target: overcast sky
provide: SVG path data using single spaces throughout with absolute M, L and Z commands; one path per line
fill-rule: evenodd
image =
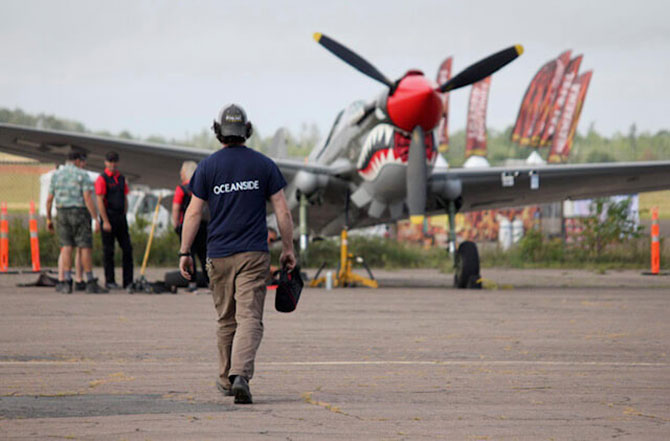
M 499 130 L 513 124 L 523 93 L 538 67 L 567 48 L 584 55 L 581 71 L 595 70 L 579 126 L 584 131 L 592 121 L 601 133 L 627 132 L 633 122 L 641 132 L 670 129 L 670 1 L 591 1 L 587 0 L 539 1 L 363 1 L 319 2 L 311 0 L 279 1 L 56 1 L 4 0 L 0 1 L 2 64 L 0 71 L 0 107 L 19 108 L 32 113 L 44 112 L 83 122 L 91 130 L 127 131 L 144 137 L 152 134 L 180 138 L 209 126 L 222 104 L 240 102 L 263 135 L 270 135 L 281 125 L 297 131 L 303 122 L 316 122 L 324 134 L 338 111 L 350 101 L 375 97 L 383 86 L 352 69 L 315 43 L 311 34 L 319 31 L 354 49 L 391 78 L 398 78 L 411 68 L 419 68 L 432 78 L 444 57 L 453 55 L 455 72 L 491 53 L 518 42 L 526 47 L 523 56 L 493 76 L 489 101 L 488 126 Z M 469 87 L 451 94 L 450 128 L 464 128 Z

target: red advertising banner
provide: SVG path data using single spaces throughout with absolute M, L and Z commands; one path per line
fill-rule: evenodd
M 520 107 L 515 125 L 512 134 L 512 142 L 520 142 L 523 130 L 523 126 L 530 108 L 532 100 L 539 83 L 540 83 L 543 73 L 542 67 L 532 79 L 527 89 L 521 104 Z
M 547 116 L 546 125 L 544 132 L 541 137 L 540 142 L 540 147 L 545 147 L 551 145 L 563 108 L 564 108 L 569 89 L 577 77 L 580 66 L 583 56 L 579 55 L 571 60 L 565 70 L 565 73 L 560 84 L 556 98 Z
M 531 137 L 535 126 L 539 120 L 541 107 L 550 88 L 550 84 L 554 76 L 557 65 L 557 60 L 552 60 L 543 67 L 543 73 L 534 97 L 531 102 L 531 107 L 524 125 L 520 145 L 529 146 L 531 142 Z
M 448 137 L 448 119 L 449 97 L 448 92 L 440 94 L 443 105 L 443 113 L 438 126 L 437 131 L 438 149 L 440 152 L 444 152 L 448 151 L 449 138 Z M 438 70 L 436 81 L 438 85 L 444 84 L 446 82 L 451 79 L 452 63 L 452 57 L 449 57 L 443 61 Z
M 577 78 L 570 87 L 568 93 L 563 111 L 560 117 L 550 153 L 548 158 L 548 162 L 565 162 L 570 153 L 574 137 L 586 94 L 592 75 L 592 71 L 588 71 Z
M 538 119 L 535 121 L 530 138 L 530 146 L 537 148 L 540 144 L 541 137 L 547 125 L 547 118 L 554 103 L 565 72 L 570 60 L 571 51 L 569 50 L 561 54 L 556 60 L 555 68 L 551 79 L 548 84 L 544 97 L 539 108 Z
M 568 137 L 568 141 L 567 148 L 563 152 L 564 158 L 567 158 L 570 152 L 577 127 L 581 114 L 588 89 L 594 71 L 588 71 L 579 76 L 578 81 L 580 84 L 580 88 L 577 100 L 575 113 L 572 120 Z
M 490 88 L 491 78 L 490 76 L 482 80 L 473 84 L 471 90 L 469 102 L 466 132 L 466 149 L 465 154 L 466 158 L 473 155 L 486 156 L 487 150 L 486 115 L 488 98 Z
M 520 127 L 518 141 L 519 145 L 528 145 L 530 140 L 530 133 L 539 108 L 539 104 L 549 81 L 551 69 L 556 60 L 551 60 L 542 67 L 534 79 L 526 105 L 521 116 Z

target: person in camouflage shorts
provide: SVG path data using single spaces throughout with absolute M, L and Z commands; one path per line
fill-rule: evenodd
M 87 173 L 81 169 L 87 156 L 78 152 L 71 152 L 65 165 L 54 173 L 51 180 L 47 202 L 47 228 L 53 232 L 54 228 L 51 216 L 51 210 L 54 200 L 58 211 L 57 223 L 59 240 L 61 247 L 61 255 L 64 272 L 56 288 L 57 292 L 72 293 L 72 261 L 73 247 L 80 247 L 82 256 L 82 262 L 87 279 L 86 286 L 87 293 L 103 293 L 108 292 L 97 284 L 97 279 L 93 277 L 92 266 L 92 240 L 91 219 L 96 220 L 96 230 L 99 229 L 97 210 L 92 198 L 93 184 Z
M 60 207 L 57 219 L 57 230 L 59 241 L 61 246 L 85 248 L 92 248 L 92 239 L 91 216 L 89 212 L 85 209 L 72 208 L 66 207 Z

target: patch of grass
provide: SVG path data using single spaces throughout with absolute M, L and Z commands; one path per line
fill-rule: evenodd
M 579 243 L 573 244 L 566 244 L 560 239 L 556 238 L 552 239 L 544 237 L 539 232 L 529 231 L 520 242 L 507 251 L 503 251 L 498 248 L 480 248 L 480 258 L 482 267 L 545 268 L 580 268 L 603 272 L 608 270 L 627 269 L 641 269 L 648 268 L 650 264 L 650 238 L 645 236 L 638 238 L 624 240 L 608 245 L 599 255 L 595 255 Z M 670 255 L 670 246 L 661 238 L 661 255 Z M 668 264 L 666 259 L 665 268 Z
M 34 162 L 25 162 L 21 163 L 13 162 L 0 162 L 0 201 L 7 203 L 9 212 L 23 211 L 27 211 L 30 205 L 31 200 L 38 202 L 40 194 L 40 175 L 54 168 L 53 164 L 45 164 Z
M 390 269 L 403 268 L 439 268 L 442 263 L 448 256 L 445 250 L 437 248 L 425 249 L 415 245 L 400 243 L 394 240 L 375 237 L 349 236 L 348 252 L 356 256 L 361 256 L 369 267 Z M 311 243 L 306 257 L 303 261 L 304 266 L 310 268 L 318 267 L 325 261 L 329 267 L 338 266 L 340 261 L 340 238 L 332 238 Z M 273 263 L 278 261 L 280 249 L 271 250 Z
M 640 219 L 647 220 L 651 219 L 651 208 L 655 206 L 659 208 L 659 219 L 670 219 L 670 190 L 663 191 L 642 193 L 639 194 L 639 203 Z

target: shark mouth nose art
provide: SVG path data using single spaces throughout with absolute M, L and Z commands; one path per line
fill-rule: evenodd
M 365 140 L 357 165 L 358 174 L 367 181 L 371 181 L 375 179 L 384 166 L 390 164 L 407 165 L 411 136 L 400 131 L 389 124 L 378 124 L 370 133 Z M 434 144 L 434 139 L 432 131 L 425 134 L 426 156 L 427 165 L 432 166 L 435 162 L 437 153 Z

